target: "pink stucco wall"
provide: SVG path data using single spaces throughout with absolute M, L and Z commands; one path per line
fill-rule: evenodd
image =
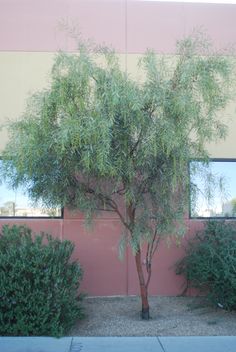
M 61 21 L 74 25 L 78 25 L 83 38 L 91 38 L 98 43 L 105 43 L 113 46 L 119 52 L 126 53 L 142 53 L 148 47 L 166 53 L 170 53 L 174 51 L 176 40 L 192 32 L 193 29 L 201 27 L 207 31 L 217 47 L 221 47 L 235 42 L 236 34 L 235 20 L 236 16 L 236 5 L 224 4 L 209 4 L 157 2 L 126 0 L 18 0 L 0 0 L 0 51 L 54 51 L 59 49 L 70 50 L 75 50 L 75 42 L 69 38 L 68 33 L 59 29 Z
M 86 229 L 82 215 L 75 216 L 65 212 L 64 219 L 53 220 L 41 219 L 18 219 L 0 220 L 0 227 L 4 224 L 24 224 L 28 226 L 35 232 L 45 231 L 61 239 L 68 239 L 76 243 L 73 259 L 78 259 L 82 265 L 84 270 L 84 277 L 81 290 L 90 295 L 134 295 L 139 294 L 138 278 L 136 271 L 134 258 L 130 249 L 127 250 L 122 261 L 118 257 L 118 248 L 122 228 L 118 219 L 114 217 L 108 217 L 104 214 L 102 217 L 95 219 L 92 228 Z M 184 253 L 183 247 L 186 244 L 187 238 L 192 237 L 196 230 L 201 227 L 201 223 L 197 221 L 187 221 L 187 234 L 182 242 L 182 246 L 178 246 L 173 242 L 167 245 L 163 240 L 153 260 L 153 273 L 149 291 L 151 295 L 177 295 L 181 293 L 183 289 L 184 281 L 182 277 L 175 275 L 175 262 L 182 257 Z
M 70 51 L 76 48 L 75 44 L 66 31 L 59 30 L 59 21 L 66 21 L 70 24 L 78 23 L 83 38 L 91 38 L 96 42 L 111 45 L 120 53 L 130 54 L 137 53 L 143 53 L 147 47 L 152 48 L 162 53 L 174 53 L 176 40 L 192 32 L 195 27 L 202 27 L 207 30 L 218 49 L 235 42 L 236 34 L 236 5 L 202 4 L 170 3 L 127 0 L 39 0 L 0 0 L 0 51 L 46 51 L 53 52 L 59 49 Z M 119 220 L 115 217 L 108 214 L 103 214 L 94 221 L 93 229 L 85 229 L 83 217 L 79 214 L 75 215 L 65 212 L 65 219 L 55 220 L 0 220 L 0 225 L 4 223 L 25 223 L 35 231 L 47 231 L 63 239 L 69 239 L 75 242 L 76 246 L 74 257 L 79 259 L 84 268 L 85 274 L 82 289 L 90 295 L 115 295 L 138 294 L 138 289 L 137 277 L 132 254 L 128 249 L 122 262 L 117 258 L 119 238 L 122 229 Z M 169 295 L 175 295 L 180 293 L 182 289 L 183 279 L 175 275 L 173 265 L 183 254 L 183 244 L 180 248 L 173 244 L 169 247 L 162 243 L 155 257 L 153 274 L 150 286 L 150 294 Z M 188 229 L 186 238 L 193 235 L 201 222 L 186 220 Z

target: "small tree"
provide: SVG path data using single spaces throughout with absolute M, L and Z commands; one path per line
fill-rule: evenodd
M 80 46 L 78 55 L 60 53 L 56 56 L 51 75 L 51 85 L 48 89 L 33 95 L 21 120 L 10 124 L 10 139 L 4 153 L 4 175 L 13 187 L 24 186 L 33 200 L 42 199 L 48 207 L 63 206 L 83 211 L 89 219 L 98 210 L 112 211 L 116 213 L 125 227 L 120 246 L 130 245 L 134 253 L 140 287 L 142 303 L 142 319 L 149 319 L 148 287 L 152 269 L 152 259 L 161 238 L 166 235 L 183 233 L 183 217 L 188 201 L 188 162 L 192 157 L 207 158 L 205 143 L 225 135 L 225 126 L 216 118 L 216 113 L 224 108 L 229 98 L 229 88 L 231 73 L 230 60 L 220 55 L 210 53 L 203 40 L 196 37 L 190 37 L 177 44 L 177 57 L 173 60 L 157 57 L 152 51 L 148 51 L 140 61 L 140 68 L 144 74 L 144 80 L 136 81 L 120 68 L 118 56 L 110 50 L 103 49 L 97 54 L 84 46 Z M 141 252 L 143 244 L 146 244 L 145 260 L 147 275 L 143 271 Z

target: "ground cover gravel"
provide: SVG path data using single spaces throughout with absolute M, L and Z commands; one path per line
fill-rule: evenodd
M 182 336 L 227 335 L 229 336 L 236 335 L 236 312 L 228 312 L 223 309 L 209 307 L 202 298 L 182 297 L 150 297 L 150 310 L 152 318 L 148 321 L 142 321 L 140 317 L 140 297 L 103 297 L 85 298 L 84 303 L 85 319 L 78 322 L 68 335 L 79 336 Z

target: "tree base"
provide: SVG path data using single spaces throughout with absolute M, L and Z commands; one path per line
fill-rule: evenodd
M 144 308 L 146 309 L 143 308 L 141 312 L 141 316 L 142 320 L 149 320 L 150 318 L 149 312 L 149 308 Z

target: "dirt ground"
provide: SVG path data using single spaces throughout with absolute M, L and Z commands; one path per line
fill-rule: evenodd
M 202 298 L 182 297 L 150 297 L 150 309 L 151 319 L 148 321 L 142 321 L 140 317 L 140 301 L 139 297 L 98 297 L 96 298 L 86 298 L 83 303 L 85 315 L 84 320 L 78 322 L 70 334 L 74 336 L 182 336 L 225 335 L 229 336 L 236 335 L 236 312 L 228 312 L 220 308 L 212 308 L 206 305 Z

